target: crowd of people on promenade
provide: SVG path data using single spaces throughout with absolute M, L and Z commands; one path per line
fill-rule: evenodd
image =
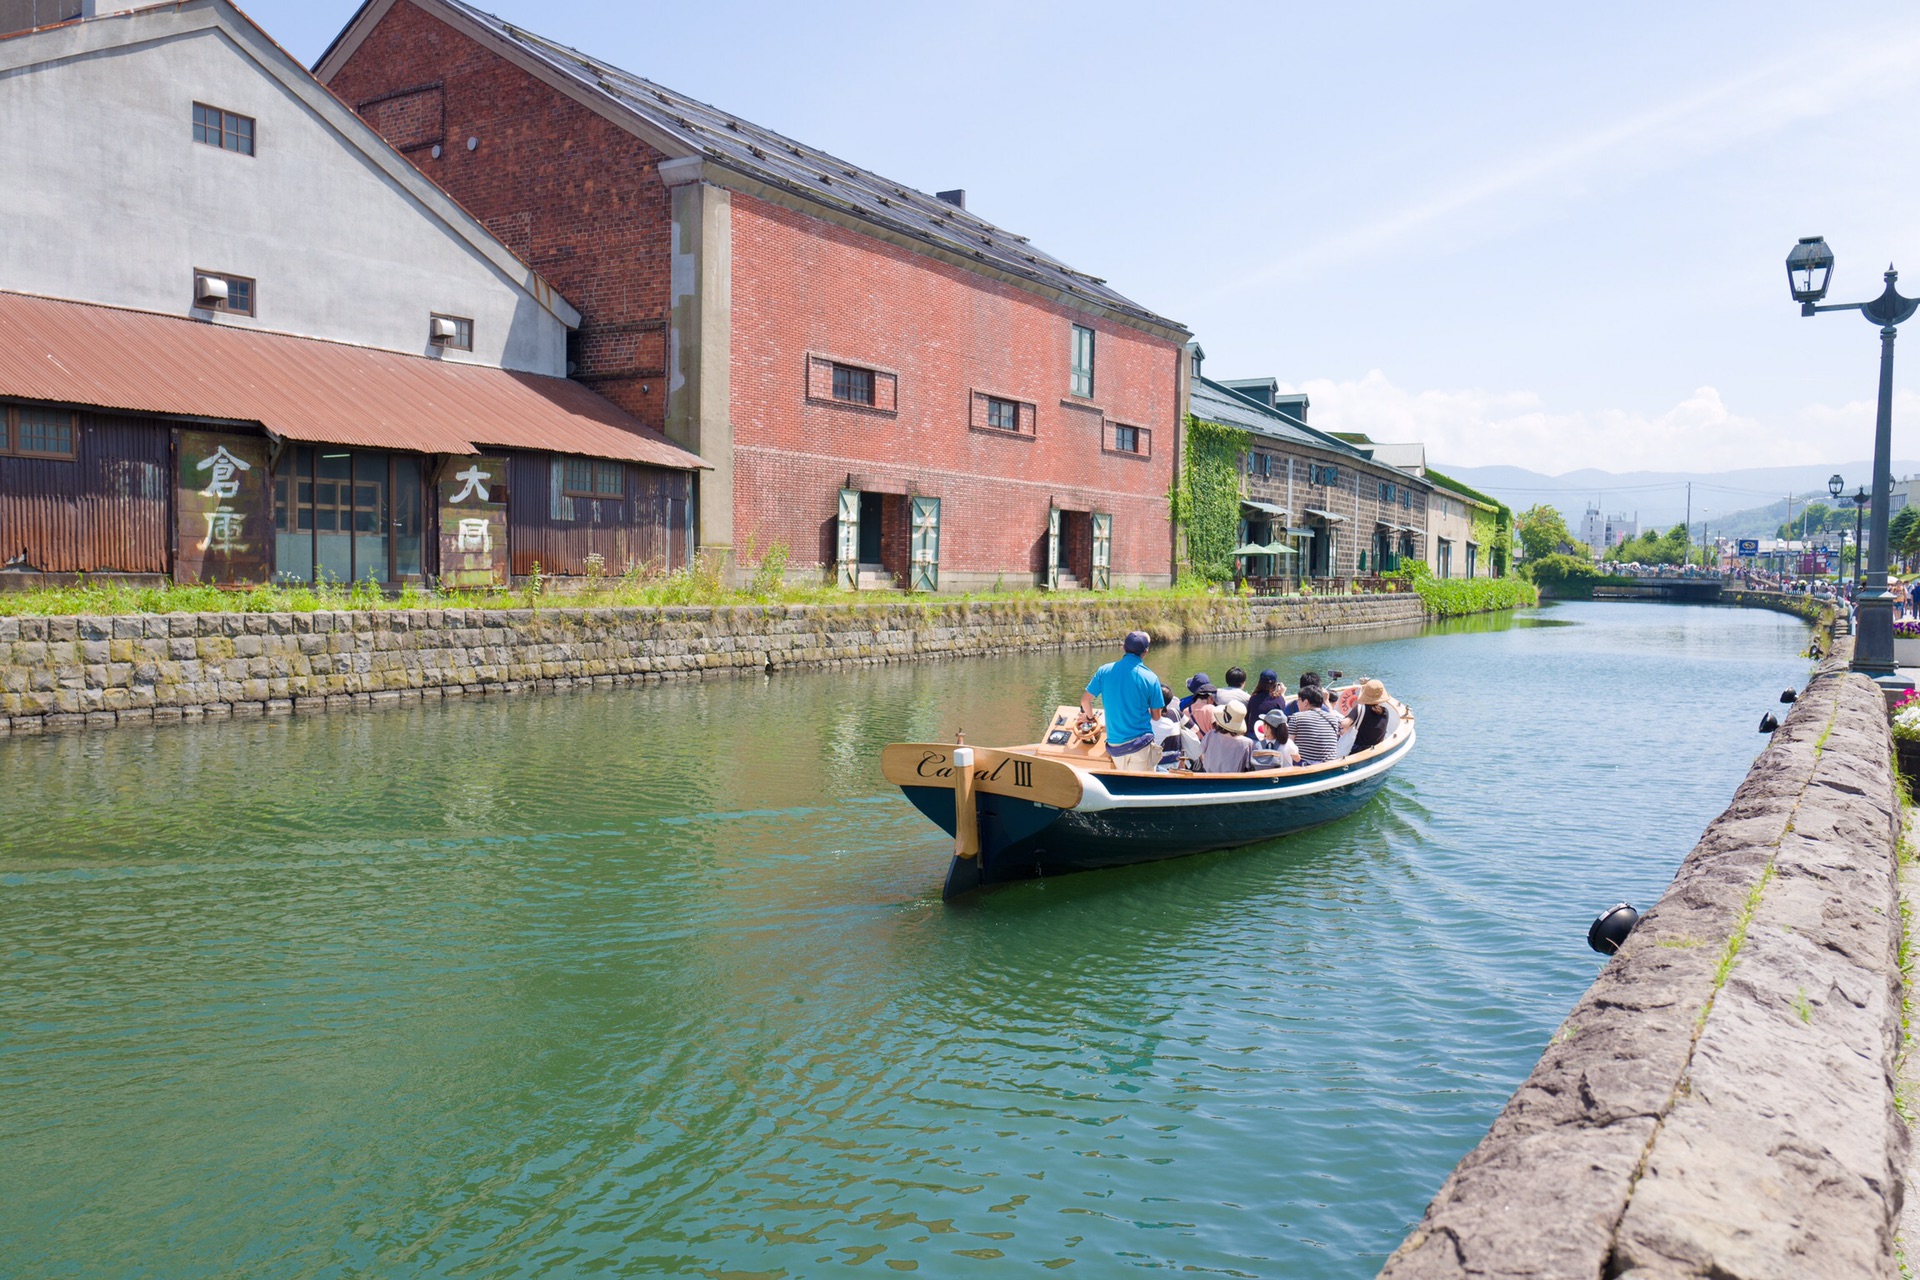
M 1146 772 L 1235 773 L 1317 765 L 1371 749 L 1385 738 L 1391 717 L 1383 683 L 1372 678 L 1337 690 L 1328 688 L 1318 672 L 1303 672 L 1291 693 L 1274 669 L 1262 670 L 1249 690 L 1246 670 L 1238 665 L 1224 672 L 1224 686 L 1216 686 L 1207 672 L 1196 672 L 1185 681 L 1186 696 L 1180 698 L 1144 662 L 1152 640 L 1144 631 L 1132 631 L 1125 637 L 1123 657 L 1096 670 L 1081 698 L 1080 730 L 1089 734 L 1095 725 L 1094 700 L 1099 697 L 1106 714 L 1106 750 L 1116 770 Z

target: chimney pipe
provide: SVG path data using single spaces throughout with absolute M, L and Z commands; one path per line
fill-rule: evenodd
M 964 210 L 966 206 L 966 193 L 964 189 L 954 189 L 936 193 L 937 198 Z

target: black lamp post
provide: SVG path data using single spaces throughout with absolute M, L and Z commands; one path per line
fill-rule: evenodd
M 1827 487 L 1831 498 L 1836 501 L 1840 500 L 1844 492 L 1845 482 L 1841 475 L 1836 473 L 1829 478 Z M 1840 562 L 1844 555 L 1836 557 L 1834 576 L 1836 587 L 1842 576 L 1842 566 Z
M 1851 499 L 1856 506 L 1855 570 L 1854 581 L 1856 602 L 1859 595 L 1859 588 L 1862 581 L 1862 552 L 1861 529 L 1862 517 L 1870 500 L 1863 486 Z
M 1801 238 L 1786 258 L 1792 296 L 1806 317 L 1824 311 L 1857 310 L 1880 328 L 1881 356 L 1873 471 L 1870 487 L 1870 550 L 1863 584 L 1856 594 L 1856 639 L 1852 669 L 1869 675 L 1887 687 L 1911 687 L 1896 676 L 1893 646 L 1893 600 L 1887 588 L 1893 354 L 1897 326 L 1914 315 L 1920 300 L 1902 297 L 1895 289 L 1897 274 L 1890 266 L 1884 276 L 1885 288 L 1880 297 L 1866 303 L 1818 305 L 1827 292 L 1836 258 L 1822 237 Z

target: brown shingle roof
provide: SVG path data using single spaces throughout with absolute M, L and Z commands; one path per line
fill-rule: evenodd
M 284 439 L 465 455 L 489 446 L 543 450 L 693 470 L 704 463 L 582 385 L 562 379 L 144 312 L 0 291 L 0 396 L 126 411 L 257 423 Z

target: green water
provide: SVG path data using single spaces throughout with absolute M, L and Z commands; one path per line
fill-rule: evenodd
M 1163 676 L 1264 665 L 1377 674 L 1420 712 L 1420 744 L 1380 797 L 1355 819 L 1259 848 L 1010 887 L 951 907 L 938 900 L 947 842 L 877 778 L 876 744 L 967 732 L 973 742 L 1030 740 L 1043 709 L 1074 700 L 1095 655 L 1059 654 L 0 743 L 0 1273 L 15 1277 L 820 1276 L 851 1266 L 948 1276 L 1161 1270 L 1281 1277 L 1371 1275 L 1499 1108 L 1599 965 L 1582 940 L 1592 914 L 1622 897 L 1649 904 L 1764 744 L 1753 724 L 1805 671 L 1806 626 L 1774 613 L 1655 605 L 1569 604 L 1526 618 L 1252 650 L 1243 642 L 1166 647 L 1151 656 Z

